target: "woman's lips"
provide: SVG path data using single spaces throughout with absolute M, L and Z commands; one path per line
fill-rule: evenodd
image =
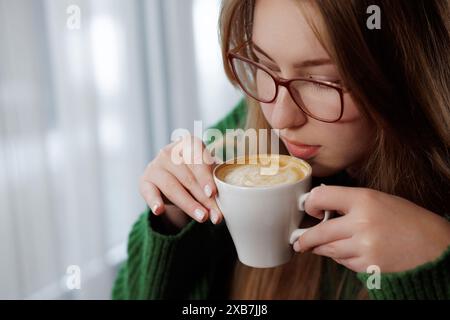
M 309 159 L 315 156 L 318 152 L 321 146 L 315 145 L 310 145 L 302 144 L 297 142 L 295 143 L 291 142 L 284 138 L 282 138 L 282 139 L 290 153 L 294 156 L 301 158 L 305 160 Z

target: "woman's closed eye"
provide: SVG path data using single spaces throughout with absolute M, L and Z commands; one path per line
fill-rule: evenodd
M 320 83 L 310 82 L 309 82 L 305 85 L 307 86 L 312 90 L 316 91 L 320 91 L 320 92 L 329 90 L 333 90 L 335 89 L 331 87 Z
M 336 77 L 330 76 L 316 75 L 308 74 L 304 77 L 306 77 L 312 80 L 325 81 L 332 84 L 338 85 L 342 85 L 342 81 Z M 325 86 L 324 84 L 318 83 L 314 83 L 315 85 L 320 86 Z
M 341 81 L 332 76 L 317 75 L 313 75 L 309 73 L 300 73 L 294 77 L 303 78 L 308 78 L 314 80 L 318 80 L 325 81 L 329 82 L 333 84 L 340 85 Z M 260 58 L 258 54 L 254 54 L 254 61 L 262 65 L 277 75 L 281 77 L 281 70 L 277 65 L 270 61 L 264 58 Z M 311 87 L 318 89 L 329 89 L 329 87 L 325 85 L 318 83 L 311 83 Z

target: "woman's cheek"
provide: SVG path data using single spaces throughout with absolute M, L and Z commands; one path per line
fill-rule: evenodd
M 271 119 L 273 110 L 273 106 L 268 104 L 262 103 L 260 103 L 261 109 L 263 113 L 264 116 L 271 126 Z
M 351 150 L 347 150 L 346 146 L 342 146 L 334 141 L 329 141 L 324 144 L 321 149 L 318 155 L 308 161 L 312 167 L 314 176 L 327 176 L 332 175 L 342 170 L 346 169 L 348 165 L 352 162 L 351 158 L 352 158 Z
M 321 151 L 315 159 L 312 159 L 317 166 L 317 171 L 321 167 L 320 172 L 324 172 L 325 168 L 327 169 L 325 173 L 332 174 L 352 166 L 360 162 L 367 154 L 369 150 L 373 136 L 370 130 L 370 124 L 361 122 L 357 120 L 352 123 L 342 124 L 331 134 L 324 138 L 323 146 Z

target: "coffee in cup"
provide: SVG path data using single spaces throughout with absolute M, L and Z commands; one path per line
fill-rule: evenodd
M 265 187 L 293 183 L 303 179 L 309 170 L 304 164 L 296 158 L 290 157 L 282 157 L 278 159 L 272 158 L 272 159 L 267 155 L 263 155 L 261 156 L 251 156 L 244 157 L 244 163 L 232 163 L 222 166 L 217 172 L 217 177 L 226 183 L 238 186 L 247 187 Z M 267 163 L 273 164 L 271 161 L 278 161 L 276 170 L 271 171 L 269 170 L 263 170 L 267 168 Z

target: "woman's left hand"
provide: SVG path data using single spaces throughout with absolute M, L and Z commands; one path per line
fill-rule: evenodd
M 320 218 L 323 210 L 334 210 L 342 215 L 315 226 L 303 234 L 294 244 L 294 250 L 303 252 L 310 250 L 316 254 L 330 257 L 337 262 L 356 272 L 366 272 L 368 266 L 375 265 L 379 267 L 381 272 L 395 272 L 407 270 L 435 259 L 440 256 L 450 244 L 450 223 L 442 217 L 419 206 L 405 199 L 367 188 L 355 188 L 336 186 L 321 186 L 313 189 L 305 204 L 305 209 L 310 215 Z

